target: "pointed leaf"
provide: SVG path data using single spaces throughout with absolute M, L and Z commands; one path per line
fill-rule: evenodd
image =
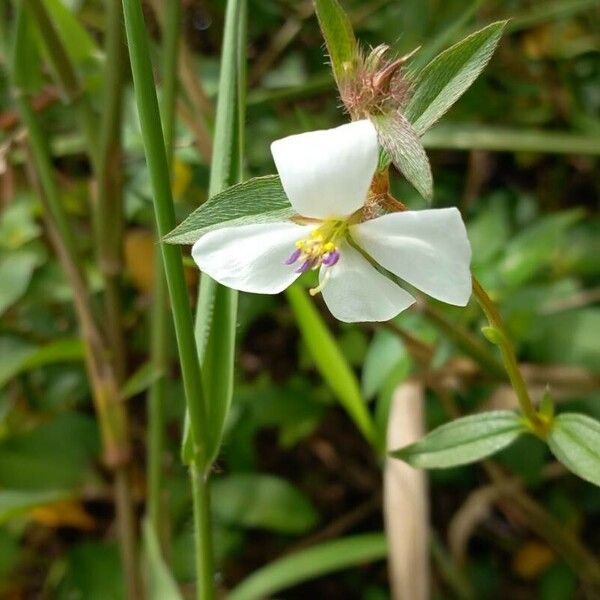
M 562 413 L 555 418 L 552 429 L 548 435 L 547 442 L 554 456 L 570 470 L 582 478 L 600 487 L 600 422 L 583 414 L 569 413 Z
M 315 306 L 308 297 L 306 291 L 298 285 L 292 285 L 286 291 L 288 300 L 293 310 L 305 343 L 320 373 L 365 437 L 371 442 L 375 442 L 375 426 L 362 398 L 358 382 L 353 372 Z
M 31 93 L 37 92 L 41 87 L 43 82 L 41 66 L 41 58 L 37 44 L 34 27 L 27 8 L 20 2 L 17 9 L 14 44 L 13 47 L 12 62 L 13 84 L 21 91 Z
M 228 600 L 260 600 L 273 597 L 282 597 L 280 592 L 295 585 L 311 580 L 324 575 L 367 563 L 384 559 L 387 555 L 387 542 L 384 533 L 367 533 L 345 537 L 315 545 L 280 558 L 254 572 L 234 588 L 228 595 Z
M 53 490 L 32 491 L 10 490 L 0 490 L 0 525 L 4 522 L 24 514 L 35 508 L 62 501 L 72 497 L 73 493 L 69 491 Z
M 395 166 L 425 199 L 431 200 L 433 193 L 433 179 L 428 158 L 419 137 L 407 119 L 400 112 L 393 115 L 388 115 L 374 118 L 373 122 L 378 132 L 379 141 L 388 154 Z
M 182 600 L 182 596 L 175 580 L 168 568 L 162 556 L 158 539 L 156 534 L 150 522 L 145 520 L 143 526 L 143 534 L 144 556 L 147 568 L 143 570 L 147 578 L 147 582 L 146 588 L 148 595 L 148 600 Z
M 412 78 L 412 87 L 414 92 L 405 110 L 405 115 L 412 124 L 417 133 L 421 135 L 442 116 L 471 85 L 489 61 L 501 37 L 506 21 L 493 23 L 469 36 L 440 54 Z
M 493 411 L 460 418 L 439 427 L 428 434 L 418 442 L 392 452 L 391 455 L 419 468 L 447 468 L 470 463 L 488 456 L 510 445 L 526 428 L 520 416 L 510 411 Z
M 320 27 L 324 37 L 329 55 L 334 76 L 338 84 L 351 74 L 357 52 L 357 44 L 349 18 L 336 0 L 314 0 L 315 8 Z
M 215 479 L 212 485 L 212 503 L 214 515 L 220 522 L 237 527 L 260 528 L 287 534 L 302 534 L 313 528 L 318 523 L 318 515 L 309 499 L 293 485 L 284 479 L 271 475 L 256 473 L 239 473 Z
M 284 221 L 295 214 L 284 191 L 279 177 L 275 175 L 255 178 L 233 186 L 212 197 L 165 237 L 166 242 L 174 244 L 189 244 L 194 243 L 204 234 L 214 229 L 251 223 L 266 223 Z

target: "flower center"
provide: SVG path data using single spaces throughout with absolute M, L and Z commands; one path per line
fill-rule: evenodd
M 297 272 L 303 273 L 311 269 L 315 270 L 321 267 L 333 267 L 338 261 L 340 257 L 338 246 L 339 240 L 343 238 L 347 229 L 347 222 L 339 219 L 326 220 L 306 238 L 296 242 L 295 249 L 285 263 L 289 265 L 300 262 Z M 329 272 L 327 272 L 323 281 L 318 287 L 310 290 L 313 295 L 320 292 L 328 278 Z

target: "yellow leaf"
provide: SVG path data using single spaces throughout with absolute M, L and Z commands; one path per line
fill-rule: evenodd
M 89 531 L 94 529 L 96 525 L 95 521 L 85 509 L 80 501 L 74 500 L 66 500 L 34 508 L 29 513 L 30 518 L 40 524 L 50 527 L 62 527 L 67 526 L 82 530 Z
M 555 561 L 556 556 L 553 550 L 545 544 L 536 540 L 528 540 L 518 550 L 515 555 L 513 561 L 513 571 L 521 578 L 527 580 L 536 580 L 546 568 Z

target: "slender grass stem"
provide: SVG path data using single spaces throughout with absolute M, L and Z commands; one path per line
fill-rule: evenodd
M 151 316 L 151 361 L 154 371 L 161 374 L 150 388 L 148 403 L 148 516 L 159 540 L 163 531 L 161 503 L 162 463 L 164 428 L 164 406 L 166 390 L 165 374 L 168 366 L 169 316 L 167 309 L 167 290 L 162 257 L 158 248 L 155 254 L 153 301 Z M 181 26 L 181 4 L 179 0 L 171 0 L 166 3 L 166 15 L 163 33 L 162 64 L 162 120 L 169 171 L 172 171 L 173 146 L 175 119 L 175 109 L 177 94 L 177 69 L 179 49 L 179 37 Z
M 126 50 L 122 20 L 122 12 L 120 0 L 107 0 L 106 58 L 105 89 L 101 122 L 96 207 L 96 219 L 98 263 L 104 279 L 105 289 L 105 299 L 106 329 L 111 350 L 113 364 L 118 381 L 122 383 L 126 374 L 126 352 L 122 322 L 121 283 L 123 237 L 122 166 L 121 132 L 123 85 L 126 60 Z
M 31 159 L 27 161 L 29 176 L 32 186 L 38 193 L 46 209 L 46 216 L 51 240 L 72 288 L 75 307 L 83 341 L 85 345 L 86 367 L 92 389 L 95 408 L 103 443 L 104 461 L 113 474 L 114 480 L 117 518 L 121 534 L 119 539 L 126 576 L 128 599 L 135 600 L 141 597 L 137 569 L 135 525 L 131 495 L 128 489 L 129 433 L 127 414 L 119 398 L 117 381 L 111 364 L 105 360 L 109 355 L 107 347 L 94 316 L 89 290 L 79 265 L 77 246 L 61 201 L 52 170 L 49 150 L 33 109 L 25 94 L 19 92 L 16 99 L 22 121 L 28 131 Z
M 206 483 L 210 464 L 207 449 L 207 411 L 197 350 L 193 332 L 193 326 L 183 269 L 181 252 L 179 247 L 161 243 L 161 248 L 179 352 L 192 444 L 192 454 L 190 464 L 195 512 L 195 530 L 197 574 L 197 598 L 204 600 L 214 599 L 214 590 L 211 524 Z M 136 99 L 154 199 L 154 205 L 158 234 L 162 239 L 175 225 L 175 219 L 167 158 L 149 52 L 149 47 L 140 0 L 123 0 L 125 21 Z
M 158 233 L 161 238 L 176 226 L 168 166 L 155 87 L 149 55 L 149 47 L 140 0 L 123 0 L 124 14 L 135 92 L 147 161 L 154 198 L 155 215 Z M 205 444 L 206 411 L 201 377 L 193 331 L 192 319 L 183 268 L 181 251 L 178 246 L 160 243 L 170 298 L 179 352 L 185 394 L 190 417 L 190 428 L 194 445 L 194 461 L 204 469 L 206 465 Z
M 209 474 L 200 472 L 193 463 L 190 467 L 190 477 L 192 484 L 194 520 L 194 530 L 196 558 L 197 600 L 214 600 L 216 596 L 214 582 L 214 563 L 212 541 L 212 527 L 210 501 Z
M 42 36 L 43 41 L 46 47 L 51 64 L 66 99 L 75 107 L 86 142 L 88 154 L 93 167 L 96 172 L 98 168 L 97 135 L 97 118 L 87 95 L 83 89 L 76 71 L 52 20 L 42 0 L 24 0 L 24 3 L 30 11 Z

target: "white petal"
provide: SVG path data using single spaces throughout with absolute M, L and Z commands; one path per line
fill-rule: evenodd
M 299 265 L 286 265 L 285 262 L 295 250 L 295 242 L 306 237 L 313 228 L 286 222 L 284 223 L 254 224 L 220 229 L 207 233 L 196 242 L 191 250 L 193 258 L 201 270 L 220 283 L 227 286 L 241 291 L 266 294 L 275 294 L 281 292 L 300 276 L 296 271 Z
M 433 297 L 448 303 L 463 306 L 467 304 L 472 290 L 470 267 L 471 249 L 460 213 L 456 208 L 448 208 L 392 213 L 352 227 L 352 235 L 357 243 L 381 265 L 399 277 Z
M 341 321 L 350 322 L 385 321 L 392 318 L 415 302 L 414 298 L 408 293 L 379 272 L 363 257 L 347 243 L 343 243 L 340 248 L 340 259 L 334 267 L 322 267 L 320 273 L 321 283 L 329 270 L 328 280 L 322 290 L 323 299 L 334 317 Z
M 348 216 L 358 209 L 364 204 L 371 181 L 378 163 L 378 150 L 377 133 L 370 120 L 360 120 L 333 129 L 314 131 L 288 137 L 274 141 L 271 146 L 271 151 L 285 191 L 294 209 L 301 215 L 308 217 L 321 218 Z

